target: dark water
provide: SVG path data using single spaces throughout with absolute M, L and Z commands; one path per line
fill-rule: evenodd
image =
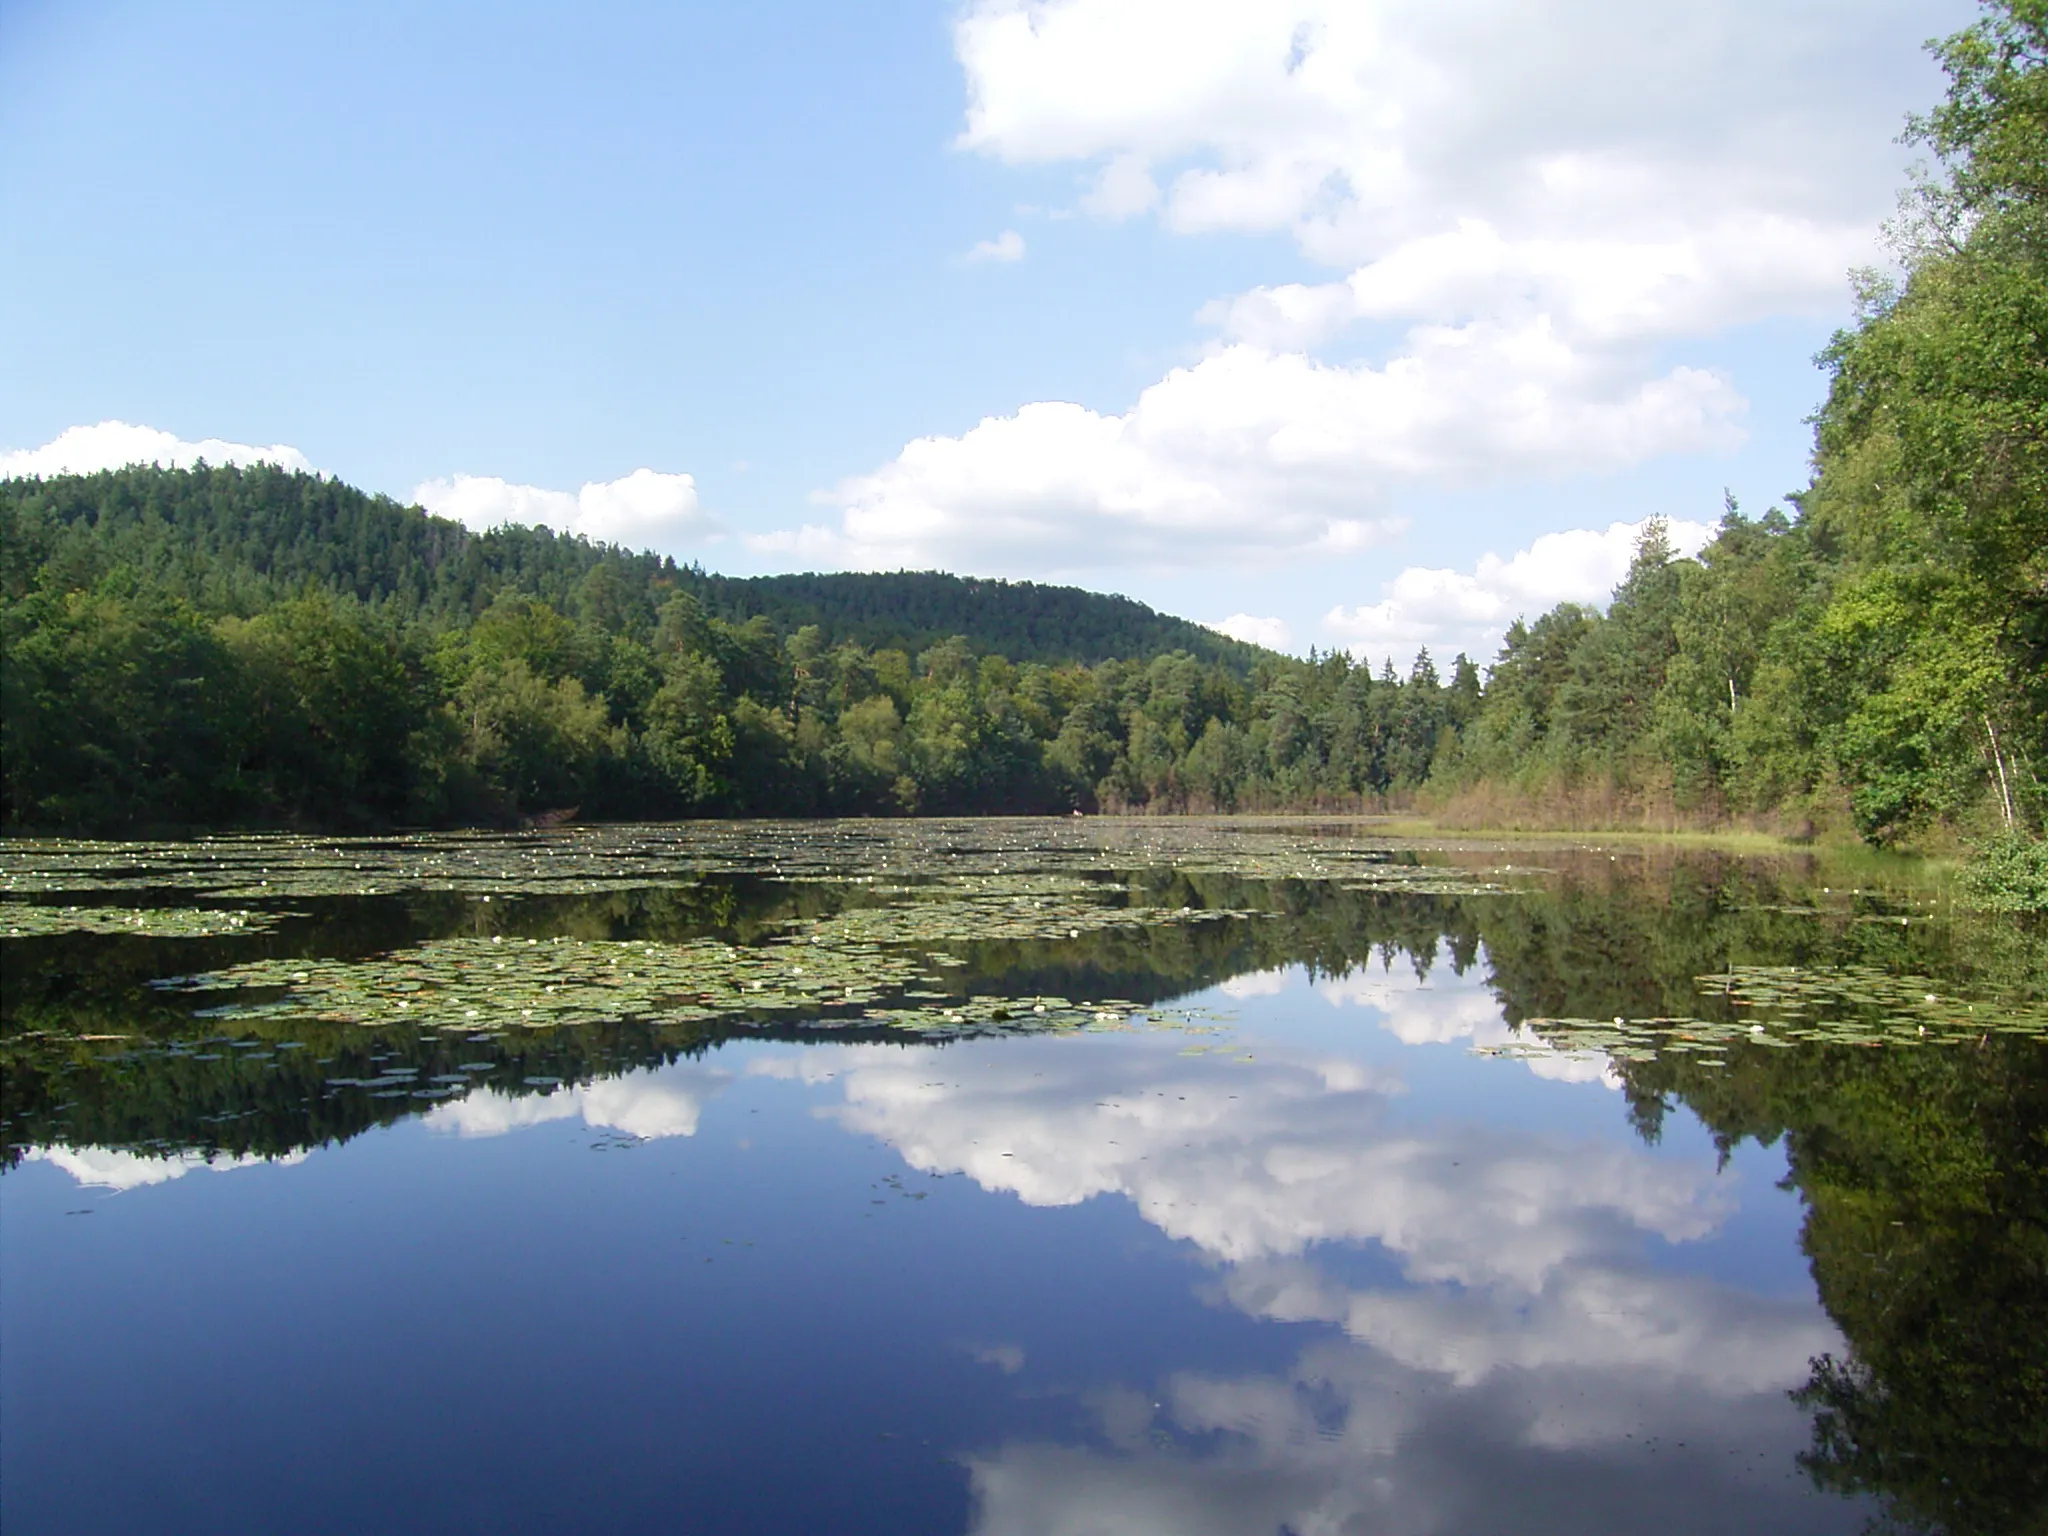
M 5 870 L 15 901 L 163 914 L 247 909 L 261 930 L 192 937 L 61 931 L 4 940 L 6 1173 L 0 1177 L 0 1523 L 14 1533 L 476 1531 L 1159 1533 L 1858 1532 L 1873 1522 L 1956 1532 L 2041 1532 L 2048 1517 L 2048 1070 L 2040 935 L 1952 916 L 1908 885 L 1810 863 L 1582 850 L 1383 853 L 1352 831 L 1087 843 L 1073 829 L 1008 824 L 855 836 L 770 828 L 697 855 L 689 831 L 632 850 L 603 840 L 472 844 L 454 878 L 425 874 L 383 845 L 371 896 L 331 888 L 356 847 L 253 844 L 268 882 L 193 873 L 176 850 L 14 850 Z M 676 972 L 661 1003 L 582 1023 L 504 1021 L 558 996 L 519 980 L 561 935 L 657 958 L 706 936 L 834 978 L 812 1006 L 711 1006 L 717 976 Z M 497 1005 L 433 1004 L 439 977 L 359 1023 L 313 962 L 347 959 L 352 978 L 444 940 L 477 943 Z M 1700 980 L 1768 966 L 1792 1002 L 1755 1008 Z M 1604 1052 L 1552 1020 L 1671 1020 Z M 923 968 L 856 1005 L 842 991 L 895 956 Z M 533 846 L 592 854 L 570 883 L 532 874 Z

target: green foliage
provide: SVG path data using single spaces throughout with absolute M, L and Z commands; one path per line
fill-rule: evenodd
M 1990 0 L 1983 21 L 1934 49 L 1951 77 L 1948 101 L 1910 131 L 1941 157 L 1942 177 L 1924 182 L 1897 234 L 1903 280 L 1863 275 L 1863 317 L 1822 354 L 1831 390 L 1816 420 L 1815 474 L 1791 521 L 1775 510 L 1753 523 L 1733 507 L 1699 561 L 1677 561 L 1649 538 L 1604 616 L 1568 605 L 1512 630 L 1448 788 L 1506 782 L 1527 789 L 1597 781 L 1619 798 L 1696 814 L 1776 813 L 1794 821 L 1837 798 L 1863 836 L 1881 845 L 1946 827 L 2040 828 L 2048 802 L 2039 774 L 2048 754 L 2048 229 L 2041 206 L 2048 127 L 2048 9 L 2038 0 Z
M 155 593 L 126 594 L 112 578 L 89 590 L 39 591 L 4 610 L 5 676 L 0 736 L 5 756 L 5 812 L 10 821 L 35 817 L 63 824 L 166 824 L 233 820 L 246 802 L 243 768 L 252 722 L 232 678 L 232 653 L 204 618 L 182 602 Z
M 420 759 L 431 754 L 433 732 L 423 671 L 398 635 L 364 618 L 354 604 L 311 588 L 305 596 L 279 604 L 252 620 L 224 619 L 214 628 L 227 653 L 221 675 L 233 681 L 249 743 L 241 767 L 242 780 L 257 802 L 289 819 L 339 825 L 374 825 L 419 818 L 433 809 L 421 800 Z
M 1982 910 L 2021 913 L 2048 913 L 2048 842 L 2014 832 L 1989 839 L 1975 851 L 1964 868 L 1961 883 L 1963 898 L 1967 904 Z
M 1301 662 L 1255 652 L 1123 602 L 1055 589 L 913 577 L 810 579 L 792 632 L 736 601 L 737 586 L 659 561 L 515 528 L 479 537 L 322 479 L 272 470 L 135 471 L 0 486 L 6 638 L 5 825 L 58 830 L 271 825 L 334 828 L 588 818 L 1207 808 L 1329 802 L 1351 807 L 1425 780 L 1445 741 L 1477 711 L 1479 671 L 1461 656 L 1448 686 L 1425 655 L 1406 681 L 1378 680 L 1338 655 Z M 922 636 L 925 623 L 958 616 L 964 630 L 907 649 L 844 638 L 848 613 L 868 632 Z M 1139 653 L 1086 665 L 1074 651 L 1127 639 Z M 889 631 L 865 603 L 901 600 L 906 622 Z M 1057 664 L 1003 653 L 1055 651 L 1059 634 L 1072 642 Z M 1161 636 L 1194 642 L 1147 655 Z
M 760 617 L 784 634 L 814 626 L 829 646 L 849 642 L 868 650 L 897 649 L 912 655 L 957 636 L 967 636 L 976 649 L 1016 662 L 1096 664 L 1114 658 L 1143 658 L 1175 650 L 1242 675 L 1265 653 L 1190 621 L 1164 615 L 1124 597 L 1035 583 L 961 577 L 938 572 L 798 574 L 750 579 L 688 573 L 706 609 L 734 622 Z
M 1958 813 L 1995 785 L 2002 820 L 2038 823 L 2043 805 L 2037 767 L 2048 752 L 2048 226 L 2043 219 L 2042 141 L 2048 130 L 2048 11 L 2036 0 L 1999 0 L 1978 24 L 1935 48 L 1952 81 L 1947 102 L 1913 130 L 1942 157 L 1945 179 L 1924 186 L 1913 219 L 1899 231 L 1908 272 L 1902 286 L 1871 286 L 1863 324 L 1837 338 L 1824 359 L 1835 377 L 1817 426 L 1818 474 L 1805 508 L 1817 542 L 1838 553 L 1842 568 L 1820 627 L 1840 652 L 1831 670 L 1846 699 L 1837 753 L 1862 829 L 1879 840 Z

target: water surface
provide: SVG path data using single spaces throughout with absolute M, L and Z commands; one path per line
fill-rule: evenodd
M 9 1532 L 186 1531 L 1677 1532 L 1857 1532 L 1878 1519 L 1958 1532 L 2039 1530 L 2048 1482 L 2048 1026 L 2038 934 L 1968 921 L 1880 868 L 1598 847 L 1395 847 L 1364 828 L 986 822 L 651 828 L 343 843 L 280 838 L 179 845 L 11 844 L 0 849 L 5 1000 L 0 1255 L 0 1513 Z

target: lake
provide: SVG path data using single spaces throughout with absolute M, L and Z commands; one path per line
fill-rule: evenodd
M 391 838 L 1 843 L 0 1518 L 8 1532 L 672 1532 L 1203 1533 L 1859 1532 L 1876 1519 L 1949 1532 L 2040 1531 L 2048 1514 L 2048 948 L 2039 929 L 1956 914 L 1902 862 L 1603 842 L 1390 839 L 1367 823 L 1071 820 L 667 825 Z

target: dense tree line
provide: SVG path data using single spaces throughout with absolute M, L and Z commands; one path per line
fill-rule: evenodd
M 1654 521 L 1606 610 L 1568 604 L 1512 628 L 1485 678 L 1468 658 L 1373 671 L 1342 655 L 1279 658 L 1128 603 L 1064 589 L 913 574 L 727 580 L 665 560 L 517 527 L 480 535 L 328 480 L 271 469 L 153 470 L 0 484 L 0 600 L 4 600 L 4 820 L 10 828 L 285 823 L 343 826 L 512 819 L 577 808 L 586 816 L 1349 807 L 1410 798 L 1465 819 L 1846 821 L 1877 843 L 1944 828 L 2039 833 L 2048 734 L 2048 0 L 1992 0 L 1981 23 L 1940 45 L 1948 99 L 1910 130 L 1939 160 L 1894 230 L 1902 276 L 1862 278 L 1862 314 L 1822 357 L 1832 382 L 1816 421 L 1815 477 L 1791 508 L 1750 520 L 1733 506 L 1698 559 L 1677 559 Z
M 1861 319 L 1822 355 L 1832 388 L 1816 419 L 1815 476 L 1790 517 L 1730 518 L 1696 563 L 1647 547 L 1605 616 L 1566 606 L 1514 631 L 1489 681 L 1488 707 L 1460 768 L 1460 782 L 1535 789 L 1593 782 L 1711 812 L 1844 804 L 1864 835 L 1885 842 L 1944 820 L 2039 828 L 2048 745 L 2048 221 L 2048 7 L 2039 0 L 1998 0 L 1979 24 L 1936 47 L 1951 82 L 1947 100 L 1907 134 L 1936 153 L 1941 173 L 1920 183 L 1891 232 L 1903 276 L 1860 275 Z
M 678 591 L 653 612 L 587 599 L 600 566 L 564 612 L 538 596 L 506 586 L 473 622 L 433 624 L 313 583 L 246 616 L 215 611 L 118 567 L 85 586 L 39 580 L 5 596 L 5 815 L 10 826 L 84 829 L 269 823 L 347 827 L 517 819 L 570 809 L 601 818 L 720 814 L 826 814 L 1264 806 L 1373 795 L 1422 779 L 1440 738 L 1462 726 L 1480 697 L 1477 670 L 1464 661 L 1447 687 L 1423 658 L 1408 681 L 1374 677 L 1337 656 L 1309 665 L 1270 657 L 1247 679 L 1178 651 L 1135 662 L 1016 664 L 955 637 L 916 654 L 827 641 L 816 625 L 783 636 L 761 617 L 734 624 Z

